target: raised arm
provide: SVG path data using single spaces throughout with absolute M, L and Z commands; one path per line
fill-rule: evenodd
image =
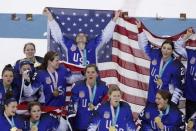
M 150 42 L 149 42 L 147 37 L 145 33 L 143 31 L 142 24 L 141 26 L 141 21 L 138 20 L 134 22 L 136 23 L 138 30 L 138 45 L 141 50 L 143 50 L 151 59 L 152 49 Z
M 117 11 L 115 11 L 115 16 L 114 17 L 107 25 L 104 29 L 102 33 L 101 39 L 101 43 L 106 43 L 112 38 L 113 34 L 116 24 L 116 22 L 120 15 L 121 11 L 119 10 Z
M 56 21 L 54 19 L 51 13 L 48 9 L 49 8 L 45 8 L 43 12 L 44 15 L 48 17 L 48 25 L 51 32 L 53 39 L 54 37 L 55 42 L 59 43 L 63 43 L 63 35 L 61 31 L 60 27 Z
M 187 29 L 186 34 L 185 34 L 181 37 L 175 42 L 175 51 L 182 56 L 187 59 L 187 52 L 185 47 L 185 43 L 190 37 L 193 33 L 193 32 L 192 28 L 188 28 L 190 29 Z
M 38 90 L 39 89 L 33 89 L 31 83 L 30 78 L 28 73 L 28 69 L 27 71 L 24 71 L 22 75 L 22 85 L 23 95 L 27 97 L 30 97 L 35 94 Z

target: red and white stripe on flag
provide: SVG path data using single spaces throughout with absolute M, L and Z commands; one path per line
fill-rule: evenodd
M 141 51 L 138 45 L 138 31 L 137 27 L 135 23 L 136 19 L 134 18 L 119 18 L 113 35 L 112 58 L 112 62 L 99 63 L 98 65 L 101 75 L 102 80 L 106 81 L 109 84 L 118 84 L 121 89 L 123 93 L 123 100 L 127 101 L 130 105 L 132 109 L 134 117 L 136 118 L 138 113 L 141 112 L 145 105 L 146 100 L 148 91 L 149 73 L 150 62 L 149 60 L 142 50 Z M 162 43 L 166 38 L 167 37 L 159 37 L 154 35 L 150 32 L 142 25 L 147 36 L 150 42 L 154 44 L 159 47 L 160 47 Z M 173 36 L 168 38 L 174 41 L 176 41 L 185 31 Z M 193 45 L 195 41 L 191 40 L 192 41 L 188 41 L 188 46 L 193 46 Z

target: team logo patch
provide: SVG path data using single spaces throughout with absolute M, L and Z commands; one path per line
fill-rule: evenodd
M 152 60 L 152 65 L 157 65 L 157 60 L 155 59 Z
M 45 79 L 47 84 L 51 84 L 52 82 L 50 78 L 51 77 L 46 77 Z
M 80 99 L 81 98 L 85 97 L 85 95 L 84 91 L 80 91 L 79 94 Z
M 194 58 L 193 56 L 190 61 L 190 64 L 195 64 L 196 60 L 195 56 Z
M 71 51 L 76 51 L 77 48 L 75 44 L 72 44 L 71 49 L 70 47 Z
M 145 112 L 145 115 L 146 119 L 150 119 L 150 113 L 149 112 Z
M 105 111 L 103 117 L 106 119 L 110 118 L 110 113 L 107 111 Z

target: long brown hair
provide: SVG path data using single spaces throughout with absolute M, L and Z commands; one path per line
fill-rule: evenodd
M 56 56 L 58 56 L 58 53 L 53 51 L 49 51 L 45 54 L 43 62 L 38 68 L 39 69 L 46 70 L 48 66 L 48 61 L 50 61 L 48 60 L 53 61 Z
M 28 109 L 29 113 L 30 113 L 33 106 L 39 106 L 41 109 L 41 104 L 40 103 L 36 101 L 31 101 L 33 102 L 29 102 L 28 105 Z
M 171 95 L 169 91 L 162 90 L 158 90 L 157 94 L 160 94 L 161 96 L 164 100 L 168 100 L 168 103 L 170 103 L 171 97 Z
M 114 84 L 111 84 L 109 87 L 108 95 L 110 96 L 111 95 L 113 91 L 120 91 L 121 94 L 121 91 L 118 85 Z

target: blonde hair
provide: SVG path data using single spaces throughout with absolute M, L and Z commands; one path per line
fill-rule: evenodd
M 120 87 L 119 89 L 118 85 L 113 84 L 109 86 L 108 96 L 109 95 L 113 94 L 111 93 L 115 91 L 120 91 L 121 93 Z

